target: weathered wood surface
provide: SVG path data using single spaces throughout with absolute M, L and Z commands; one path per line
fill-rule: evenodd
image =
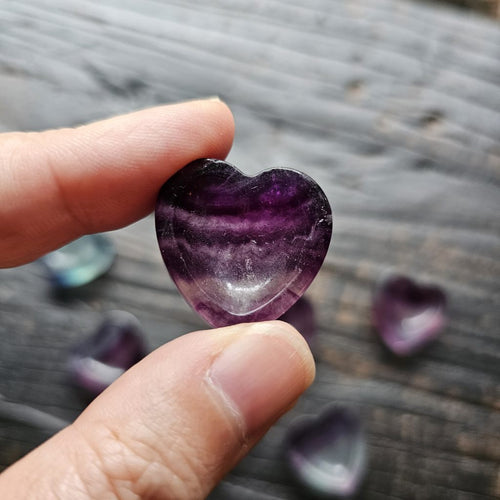
M 280 164 L 307 171 L 323 186 L 335 209 L 335 233 L 326 264 L 307 295 L 315 304 L 319 325 L 317 344 L 318 378 L 295 409 L 275 426 L 261 444 L 224 481 L 212 495 L 213 499 L 303 499 L 288 479 L 280 455 L 280 444 L 289 422 L 299 414 L 314 414 L 332 401 L 354 405 L 364 418 L 369 438 L 370 471 L 360 499 L 483 499 L 500 497 L 500 288 L 500 25 L 447 8 L 387 0 L 357 1 L 299 0 L 256 2 L 228 0 L 197 1 L 65 0 L 0 0 L 0 130 L 31 130 L 72 125 L 145 106 L 200 96 L 221 95 L 234 110 L 238 130 L 230 160 L 249 172 Z M 65 351 L 75 340 L 91 331 L 103 311 L 119 307 L 137 315 L 148 331 L 152 348 L 202 325 L 180 298 L 163 269 L 155 238 L 151 218 L 112 234 L 120 255 L 109 276 L 68 297 L 53 295 L 37 263 L 0 272 L 0 395 L 71 421 L 84 406 L 65 378 Z M 441 339 L 411 363 L 396 363 L 385 356 L 369 326 L 370 291 L 380 272 L 390 266 L 442 285 L 448 293 L 450 321 Z M 0 467 L 6 466 L 47 437 L 47 433 L 0 419 Z

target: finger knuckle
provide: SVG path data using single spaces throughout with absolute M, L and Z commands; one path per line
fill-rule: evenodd
M 84 484 L 88 485 L 90 498 L 109 498 L 113 500 L 133 500 L 141 498 L 191 500 L 204 497 L 206 493 L 197 473 L 200 466 L 196 457 L 196 450 L 187 450 L 185 442 L 180 436 L 178 440 L 169 436 L 169 445 L 166 449 L 161 444 L 165 440 L 150 429 L 141 428 L 140 432 L 129 433 L 127 429 L 119 430 L 109 427 L 105 423 L 93 427 L 91 435 L 81 433 L 87 453 L 79 453 L 77 468 Z

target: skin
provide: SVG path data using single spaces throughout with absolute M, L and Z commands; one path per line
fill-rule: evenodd
M 123 375 L 91 404 L 76 421 L 0 475 L 0 498 L 5 499 L 191 499 L 204 498 L 224 475 L 239 461 L 312 382 L 315 368 L 311 353 L 301 335 L 288 324 L 272 321 L 190 333 L 159 348 Z M 119 228 L 139 219 L 152 211 L 159 187 L 175 172 L 191 161 L 200 157 L 225 158 L 230 149 L 234 133 L 234 122 L 229 108 L 217 99 L 209 99 L 153 108 L 77 128 L 34 133 L 10 133 L 0 135 L 0 267 L 10 267 L 26 263 L 82 235 Z

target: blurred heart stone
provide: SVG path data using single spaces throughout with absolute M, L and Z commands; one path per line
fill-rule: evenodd
M 97 395 L 105 389 L 128 369 L 142 359 L 147 353 L 143 333 L 139 321 L 131 314 L 125 311 L 111 311 L 106 316 L 93 335 L 76 345 L 70 352 L 68 367 L 75 384 L 90 394 Z
M 288 309 L 279 319 L 290 324 L 299 331 L 305 339 L 311 349 L 313 348 L 317 325 L 315 315 L 314 308 L 310 301 L 305 297 L 303 296 Z
M 444 292 L 436 286 L 419 285 L 410 278 L 400 275 L 392 275 L 381 281 L 375 293 L 373 304 L 373 322 L 384 344 L 395 354 L 399 356 L 409 356 L 419 351 L 438 336 L 445 323 L 446 298 Z
M 332 225 L 331 209 L 325 194 L 315 182 L 303 173 L 287 169 L 271 169 L 253 177 L 246 176 L 229 163 L 219 160 L 199 159 L 186 166 L 166 182 L 159 193 L 156 208 L 156 231 L 162 256 L 170 275 L 187 302 L 210 324 L 217 327 L 244 322 L 276 319 L 298 300 L 313 280 L 322 265 L 331 239 Z
M 68 244 L 61 248 L 47 254 L 39 259 L 47 271 L 50 279 L 55 286 L 63 288 L 69 288 L 81 286 L 89 283 L 106 273 L 110 268 L 113 263 L 116 256 L 116 252 L 112 241 L 104 235 L 100 234 L 95 234 L 82 237 Z
M 348 408 L 336 406 L 327 409 L 315 419 L 303 420 L 291 426 L 285 440 L 285 456 L 289 467 L 294 477 L 300 484 L 311 492 L 323 498 L 349 498 L 358 492 L 366 472 L 367 456 L 366 438 L 358 415 Z

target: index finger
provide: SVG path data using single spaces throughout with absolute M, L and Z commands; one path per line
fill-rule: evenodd
M 202 157 L 225 158 L 230 149 L 234 133 L 234 122 L 229 108 L 217 98 L 152 108 L 73 129 L 66 129 L 37 133 L 8 133 L 0 137 L 0 268 L 22 264 L 85 234 L 116 229 L 141 218 L 152 210 L 159 188 L 175 172 L 191 161 Z

